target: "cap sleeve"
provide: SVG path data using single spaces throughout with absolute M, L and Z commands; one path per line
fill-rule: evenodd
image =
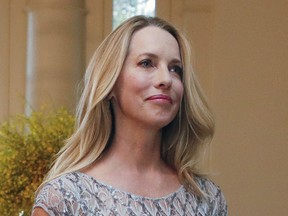
M 52 216 L 62 214 L 60 213 L 64 213 L 66 208 L 64 199 L 63 194 L 60 190 L 52 186 L 54 185 L 51 184 L 47 184 L 40 190 L 35 199 L 35 202 L 33 208 L 40 207 L 44 209 L 48 214 Z
M 227 205 L 226 200 L 223 193 L 220 188 L 220 187 L 210 180 L 205 178 L 198 178 L 198 182 L 200 187 L 205 194 L 206 194 L 205 197 L 206 202 L 209 207 L 210 211 L 210 214 L 208 215 L 219 216 L 227 216 L 228 214 Z
M 228 216 L 228 213 L 226 200 L 223 193 L 219 187 L 217 185 L 218 190 L 217 197 L 216 195 L 215 210 L 215 214 L 213 215 L 218 216 Z

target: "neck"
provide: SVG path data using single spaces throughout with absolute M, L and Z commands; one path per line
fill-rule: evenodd
M 112 144 L 105 155 L 104 158 L 108 159 L 115 164 L 122 167 L 122 170 L 126 168 L 132 171 L 133 170 L 136 172 L 142 172 L 145 170 L 154 169 L 159 166 L 162 162 L 160 155 L 161 145 L 161 131 L 152 130 L 143 128 L 137 129 L 134 127 L 129 130 L 119 127 L 115 132 Z
M 135 126 L 128 128 L 128 124 L 124 124 L 122 128 L 118 128 L 115 132 L 113 140 L 111 145 L 99 160 L 91 166 L 82 171 L 94 177 L 94 178 L 120 189 L 138 194 L 150 195 L 156 192 L 157 196 L 160 194 L 167 194 L 167 188 L 173 187 L 173 191 L 179 187 L 179 183 L 177 173 L 174 169 L 170 167 L 162 160 L 160 155 L 161 145 L 161 130 L 153 130 L 147 126 L 146 130 Z

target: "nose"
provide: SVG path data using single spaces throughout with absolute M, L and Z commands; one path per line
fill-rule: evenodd
M 169 89 L 171 87 L 172 81 L 171 73 L 169 71 L 167 67 L 163 66 L 157 70 L 155 74 L 154 81 L 154 85 L 156 88 L 165 89 Z

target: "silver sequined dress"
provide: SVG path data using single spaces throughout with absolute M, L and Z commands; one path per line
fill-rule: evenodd
M 220 189 L 210 180 L 198 177 L 196 180 L 202 190 L 209 195 L 205 198 L 200 199 L 192 193 L 186 190 L 182 185 L 178 190 L 171 194 L 160 198 L 152 198 L 144 197 L 121 191 L 117 189 L 98 181 L 92 177 L 80 172 L 74 172 L 62 176 L 51 181 L 42 188 L 35 199 L 34 207 L 41 207 L 50 215 L 85 216 L 90 216 L 94 215 L 101 216 L 121 216 L 125 215 L 132 216 L 190 216 L 227 216 L 227 207 L 225 199 Z

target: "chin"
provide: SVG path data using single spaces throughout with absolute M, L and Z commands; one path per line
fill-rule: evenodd
M 152 122 L 154 123 L 150 124 L 154 126 L 152 127 L 158 127 L 156 128 L 161 129 L 165 127 L 171 123 L 174 119 L 175 118 L 174 115 L 172 119 L 171 117 L 169 118 L 157 118 L 159 119 L 155 118 Z

